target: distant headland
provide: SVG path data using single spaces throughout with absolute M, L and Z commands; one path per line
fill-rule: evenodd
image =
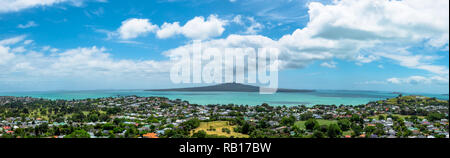
M 260 91 L 260 87 L 256 86 L 248 85 L 237 83 L 223 83 L 225 84 L 220 84 L 211 86 L 197 87 L 184 88 L 164 89 L 160 89 L 144 90 L 147 91 L 170 91 L 189 92 L 214 92 L 212 91 L 219 92 L 258 92 Z M 288 89 L 280 88 L 276 91 L 279 92 L 291 93 L 300 92 L 313 92 L 316 90 L 296 89 Z

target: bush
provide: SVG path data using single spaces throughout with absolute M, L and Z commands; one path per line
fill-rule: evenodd
M 315 131 L 312 136 L 312 138 L 325 138 L 325 134 L 323 132 L 319 131 Z
M 201 130 L 197 132 L 192 135 L 192 137 L 197 138 L 206 138 L 207 134 L 204 130 Z
M 229 134 L 231 133 L 231 130 L 227 128 L 222 128 L 222 132 Z

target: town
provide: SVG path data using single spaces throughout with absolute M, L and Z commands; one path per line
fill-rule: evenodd
M 308 106 L 304 105 L 292 106 L 271 106 L 265 103 L 257 106 L 239 105 L 196 105 L 179 99 L 173 100 L 161 97 L 143 97 L 133 96 L 75 100 L 51 100 L 27 97 L 0 97 L 0 138 L 7 138 L 449 138 L 448 114 L 449 110 L 449 101 L 419 96 L 399 96 L 395 98 L 371 102 L 364 105 L 353 106 L 337 105 L 322 105 Z

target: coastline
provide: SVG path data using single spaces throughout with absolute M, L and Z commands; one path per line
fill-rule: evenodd
M 27 96 L 37 98 L 41 98 L 53 100 L 74 100 L 93 98 L 102 98 L 126 96 L 133 96 L 148 97 L 152 96 L 165 97 L 175 100 L 176 99 L 186 100 L 192 103 L 205 105 L 212 104 L 217 105 L 228 104 L 247 105 L 254 106 L 265 102 L 280 106 L 293 106 L 301 104 L 304 104 L 308 106 L 319 105 L 352 105 L 354 106 L 368 103 L 366 102 L 381 100 L 398 96 L 398 94 L 393 94 L 389 92 L 369 91 L 353 91 L 347 90 L 343 91 L 339 90 L 316 90 L 315 92 L 299 93 L 278 93 L 271 95 L 261 95 L 256 92 L 160 92 L 137 90 L 96 90 L 94 91 L 54 91 L 32 92 L 0 92 L 0 96 L 8 96 L 23 97 Z M 448 100 L 448 96 L 444 96 L 436 94 L 403 94 L 406 95 L 418 95 L 430 97 L 435 97 L 442 100 Z

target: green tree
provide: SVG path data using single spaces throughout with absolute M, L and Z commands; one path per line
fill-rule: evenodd
M 353 134 L 353 136 L 360 136 L 363 130 L 361 126 L 357 125 L 353 125 L 355 126 L 352 126 Z
M 432 112 L 428 114 L 426 118 L 428 119 L 426 120 L 433 121 L 440 120 L 446 117 L 445 116 L 445 115 L 440 113 Z
M 77 130 L 68 135 L 63 138 L 90 138 L 89 132 L 88 134 L 86 131 L 82 130 Z
M 351 125 L 351 122 L 347 119 L 340 119 L 342 120 L 338 120 L 338 124 L 340 128 L 342 131 L 346 131 L 350 129 Z
M 359 115 L 355 114 L 353 114 L 350 119 L 351 122 L 360 123 L 361 123 L 363 122 L 363 118 L 362 120 Z
M 192 135 L 192 137 L 197 138 L 206 138 L 207 134 L 204 130 L 201 130 L 197 132 Z
M 338 125 L 336 124 L 330 124 L 328 128 L 327 134 L 329 138 L 338 138 L 342 133 L 342 132 Z
M 368 135 L 373 133 L 376 129 L 374 126 L 367 126 L 364 130 Z
M 297 119 L 293 116 L 289 116 L 291 117 L 283 117 L 281 121 L 281 124 L 286 126 L 290 126 L 294 125 L 294 124 L 296 120 Z
M 305 113 L 301 115 L 300 114 L 300 119 L 303 121 L 308 120 L 313 118 L 313 113 L 309 112 L 307 112 Z
M 319 126 L 319 124 L 317 120 L 313 119 L 309 119 L 305 122 L 305 126 L 307 130 L 311 130 L 312 131 L 315 127 Z

